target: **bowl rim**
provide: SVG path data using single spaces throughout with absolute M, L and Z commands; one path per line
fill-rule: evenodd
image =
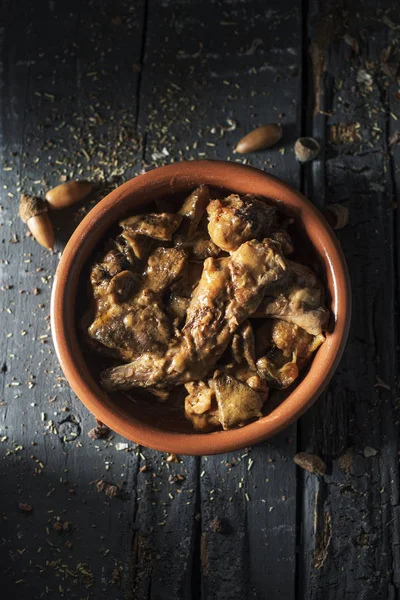
M 166 165 L 137 176 L 115 189 L 99 202 L 85 217 L 73 233 L 62 254 L 54 279 L 51 300 L 51 324 L 53 340 L 57 356 L 63 372 L 69 384 L 78 397 L 92 413 L 114 431 L 134 442 L 157 450 L 179 454 L 206 455 L 232 451 L 256 444 L 274 435 L 299 418 L 315 401 L 325 389 L 332 377 L 343 354 L 349 331 L 351 312 L 351 295 L 350 282 L 346 262 L 340 245 L 334 233 L 320 212 L 299 192 L 275 176 L 250 166 L 222 161 L 199 160 Z M 85 262 L 83 249 L 97 244 L 90 244 L 93 228 L 108 220 L 107 213 L 118 203 L 140 189 L 156 190 L 160 180 L 169 182 L 172 193 L 176 182 L 187 182 L 188 188 L 192 179 L 228 189 L 235 189 L 231 182 L 236 176 L 249 183 L 247 188 L 251 194 L 252 183 L 269 187 L 265 196 L 298 208 L 304 225 L 306 219 L 315 230 L 313 245 L 329 267 L 334 293 L 335 328 L 323 345 L 327 354 L 326 369 L 313 373 L 312 368 L 290 395 L 268 415 L 241 428 L 207 433 L 185 433 L 163 430 L 133 419 L 127 420 L 126 413 L 117 406 L 108 407 L 109 399 L 90 375 L 81 354 L 75 324 L 75 297 L 78 279 Z

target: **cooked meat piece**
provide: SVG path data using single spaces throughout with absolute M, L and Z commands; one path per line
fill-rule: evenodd
M 188 394 L 185 398 L 185 414 L 187 419 L 191 421 L 195 430 L 206 432 L 216 428 L 221 425 L 218 419 L 218 407 L 215 398 L 215 392 L 207 384 L 202 381 L 195 381 L 184 384 Z
M 143 235 L 163 241 L 172 241 L 172 237 L 174 233 L 179 226 L 182 220 L 182 216 L 178 214 L 166 213 L 151 213 L 149 214 L 134 215 L 119 222 L 122 228 L 130 235 Z
M 123 256 L 116 250 L 110 250 L 105 256 L 102 261 L 93 265 L 90 276 L 90 280 L 94 293 L 95 297 L 103 296 L 107 291 L 111 278 L 125 269 Z
M 167 309 L 167 314 L 171 317 L 174 327 L 179 328 L 183 325 L 185 320 L 188 307 L 190 302 L 189 298 L 173 294 L 172 294 L 166 303 Z
M 267 355 L 257 361 L 257 369 L 260 375 L 267 380 L 272 387 L 284 388 L 291 384 L 298 376 L 300 370 L 309 360 L 311 356 L 324 340 L 324 336 L 320 334 L 316 336 L 311 335 L 296 325 L 284 321 L 278 320 L 272 324 L 271 335 L 273 345 Z
M 204 260 L 209 257 L 217 257 L 220 253 L 220 249 L 211 240 L 206 230 L 197 231 L 201 220 L 205 212 L 206 207 L 209 202 L 209 190 L 207 186 L 203 185 L 193 191 L 186 200 L 178 212 L 183 218 L 182 222 L 173 239 L 173 245 L 186 251 L 190 259 L 195 260 Z
M 187 263 L 185 252 L 174 248 L 156 248 L 149 258 L 147 268 L 143 277 L 128 270 L 117 272 L 121 265 L 117 251 L 109 252 L 102 263 L 93 266 L 91 279 L 96 307 L 95 318 L 88 331 L 90 337 L 115 351 L 125 360 L 131 360 L 142 352 L 151 351 L 158 355 L 167 349 L 172 335 L 172 328 L 160 296 L 168 289 L 186 287 Z M 110 273 L 117 273 L 110 279 Z
M 150 290 L 143 290 L 139 295 L 126 302 L 114 302 L 109 294 L 107 304 L 102 304 L 101 308 L 106 310 L 97 313 L 95 319 L 88 329 L 90 337 L 108 347 L 116 349 L 124 360 L 130 360 L 144 352 L 152 351 L 156 355 L 165 353 L 171 337 L 171 326 L 158 295 Z
M 305 266 L 291 261 L 287 261 L 288 267 L 285 277 L 270 286 L 262 303 L 251 317 L 263 317 L 278 318 L 296 324 L 312 335 L 321 334 L 327 325 L 329 314 L 328 310 L 323 306 L 323 287 L 312 270 Z
M 229 363 L 231 364 L 219 365 L 218 370 L 235 378 L 244 383 L 261 394 L 263 402 L 265 402 L 268 396 L 268 386 L 267 381 L 261 378 L 257 370 L 256 365 L 254 365 L 254 368 L 249 367 L 247 363 L 243 363 L 239 365 L 236 363 Z
M 131 242 L 121 234 L 116 237 L 115 242 L 114 242 L 117 249 L 127 262 L 128 267 L 135 271 L 140 269 L 140 261 L 146 255 L 145 248 L 150 252 L 151 249 L 154 244 L 154 240 L 145 236 L 138 236 Z M 140 244 L 139 238 L 142 238 L 146 243 Z M 148 243 L 150 239 L 151 244 Z
M 232 338 L 231 350 L 234 360 L 240 365 L 244 360 L 251 369 L 255 370 L 255 342 L 252 328 L 250 323 L 247 319 L 235 333 Z
M 110 295 L 110 299 L 111 303 L 120 304 L 129 300 L 139 289 L 141 283 L 139 275 L 135 274 L 128 270 L 124 270 L 113 277 L 108 285 L 107 294 Z
M 158 358 L 150 353 L 144 353 L 129 364 L 105 370 L 101 377 L 103 386 L 107 389 L 128 389 L 135 386 L 163 386 L 201 379 L 206 375 L 227 348 L 234 332 L 247 317 L 255 311 L 270 284 L 276 281 L 285 272 L 286 264 L 276 242 L 266 239 L 262 242 L 253 241 L 244 243 L 229 257 L 218 259 L 209 258 L 205 261 L 202 277 L 194 292 L 188 309 L 186 322 L 180 339 L 170 347 L 164 357 Z
M 292 254 L 294 251 L 294 246 L 291 238 L 287 231 L 283 229 L 272 232 L 270 237 L 281 244 L 283 254 L 286 256 Z
M 159 247 L 149 257 L 146 271 L 143 282 L 143 288 L 148 288 L 159 294 L 161 294 L 170 289 L 177 289 L 186 287 L 187 275 L 187 257 L 184 251 L 174 248 L 165 248 Z
M 128 229 L 124 229 L 118 238 L 121 244 L 123 239 L 125 244 L 125 249 L 124 254 L 130 254 L 130 255 L 136 263 L 145 261 L 157 245 L 157 240 L 145 235 L 133 233 Z
M 209 220 L 208 231 L 213 242 L 222 249 L 230 252 L 235 250 L 246 241 L 256 239 L 261 240 L 270 235 L 277 222 L 277 212 L 275 207 L 270 206 L 251 195 L 247 195 L 241 198 L 238 194 L 233 194 L 224 199 L 212 200 L 207 207 L 207 211 Z
M 262 416 L 261 409 L 263 405 L 263 400 L 261 394 L 237 379 L 228 375 L 216 373 L 211 383 L 212 387 L 215 391 L 216 398 L 218 406 L 218 418 L 224 430 L 242 426 L 250 420 L 258 418 Z
M 263 379 L 267 380 L 270 386 L 277 389 L 284 389 L 291 385 L 295 380 L 298 377 L 299 371 L 297 364 L 293 362 L 284 363 L 281 367 L 277 367 L 275 362 L 267 356 L 260 358 L 257 362 L 257 369 Z
M 209 257 L 218 257 L 221 252 L 220 248 L 210 239 L 206 231 L 198 231 L 190 237 L 179 233 L 174 236 L 174 247 L 181 248 L 187 252 L 190 259 L 197 261 L 204 260 Z
M 209 189 L 207 185 L 202 185 L 197 188 L 188 196 L 177 213 L 183 217 L 183 221 L 179 232 L 182 233 L 186 239 L 190 239 L 194 235 L 205 212 L 206 207 L 210 200 Z
M 274 323 L 272 330 L 272 340 L 276 347 L 280 349 L 284 357 L 293 357 L 300 369 L 306 364 L 314 350 L 320 345 L 325 338 L 321 335 L 315 336 L 311 335 L 301 328 L 294 324 L 279 320 Z

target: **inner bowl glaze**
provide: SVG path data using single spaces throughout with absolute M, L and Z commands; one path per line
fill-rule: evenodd
M 347 338 L 350 320 L 350 285 L 345 259 L 334 233 L 317 209 L 301 194 L 279 179 L 251 167 L 219 161 L 192 161 L 161 167 L 132 179 L 109 194 L 91 210 L 72 235 L 62 255 L 54 281 L 51 306 L 52 332 L 56 351 L 64 374 L 73 390 L 90 411 L 113 430 L 135 442 L 161 451 L 195 455 L 212 454 L 234 450 L 257 443 L 277 433 L 295 420 L 308 409 L 327 386 L 341 358 Z M 202 183 L 236 193 L 260 195 L 274 202 L 295 219 L 297 225 L 317 262 L 325 280 L 333 316 L 333 324 L 325 342 L 317 351 L 306 374 L 294 389 L 281 401 L 272 403 L 266 416 L 239 429 L 206 433 L 196 433 L 180 425 L 173 413 L 169 414 L 156 403 L 146 406 L 138 397 L 136 402 L 122 394 L 108 394 L 98 386 L 96 375 L 101 361 L 86 353 L 79 339 L 77 320 L 83 309 L 86 298 L 82 291 L 82 282 L 94 252 L 100 248 L 106 234 L 124 215 L 144 209 L 158 198 L 181 198 Z

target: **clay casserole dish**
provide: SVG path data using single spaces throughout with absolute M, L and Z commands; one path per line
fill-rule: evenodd
M 278 179 L 254 168 L 220 161 L 192 161 L 161 167 L 132 179 L 109 194 L 95 206 L 79 225 L 66 246 L 57 270 L 52 293 L 51 312 L 53 340 L 62 369 L 72 389 L 91 412 L 112 429 L 132 441 L 158 450 L 180 454 L 213 454 L 242 448 L 262 441 L 288 426 L 307 410 L 327 386 L 341 358 L 347 338 L 350 319 L 350 287 L 347 269 L 343 255 L 335 235 L 317 209 L 297 191 Z M 234 193 L 260 195 L 278 204 L 282 210 L 292 216 L 320 266 L 333 316 L 333 323 L 325 341 L 316 353 L 306 374 L 284 400 L 267 405 L 267 415 L 241 428 L 209 433 L 192 432 L 190 424 L 177 423 L 175 416 L 158 408 L 156 401 L 149 409 L 144 402 L 129 400 L 124 394 L 108 394 L 99 387 L 97 374 L 96 357 L 91 357 L 81 345 L 78 321 L 88 299 L 82 291 L 90 262 L 109 232 L 123 216 L 137 212 L 144 212 L 155 199 L 167 197 L 171 202 L 171 212 L 176 198 L 182 198 L 202 183 Z

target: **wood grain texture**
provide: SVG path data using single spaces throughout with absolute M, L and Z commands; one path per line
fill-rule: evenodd
M 398 359 L 398 203 L 400 178 L 400 128 L 398 19 L 393 2 L 293 0 L 249 1 L 121 0 L 28 2 L 3 0 L 0 4 L 0 147 L 1 157 L 0 344 L 1 352 L 0 441 L 1 464 L 0 578 L 9 597 L 127 600 L 237 600 L 248 599 L 289 600 L 393 600 L 399 596 Z M 353 287 L 354 318 L 346 355 L 325 396 L 296 424 L 265 444 L 219 457 L 180 457 L 177 463 L 166 462 L 166 455 L 130 444 L 123 450 L 116 450 L 125 440 L 111 434 L 107 440 L 90 440 L 86 434 L 96 423 L 65 383 L 52 348 L 48 318 L 50 291 L 59 252 L 86 211 L 112 187 L 142 171 L 174 161 L 205 157 L 243 162 L 265 169 L 303 190 L 319 208 L 337 201 L 349 207 L 350 225 L 337 233 L 348 260 Z M 58 244 L 54 254 L 38 248 L 16 216 L 20 189 L 41 193 L 67 177 L 87 178 L 97 183 L 89 202 L 54 216 Z M 239 157 L 232 152 L 239 139 L 251 129 L 268 121 L 283 124 L 283 142 L 263 152 Z M 293 143 L 300 134 L 314 136 L 322 143 L 321 157 L 300 169 L 293 156 Z M 292 456 L 302 449 L 322 455 L 329 469 L 323 479 L 296 469 Z M 119 497 L 111 498 L 95 488 L 99 478 L 120 486 Z M 332 126 L 340 126 L 341 143 L 332 143 Z M 18 503 L 32 504 L 32 513 L 22 512 Z M 318 113 L 314 82 L 320 76 Z M 72 523 L 61 534 L 54 523 Z
M 397 83 L 386 71 L 383 51 L 396 42 L 397 33 L 386 23 L 391 23 L 389 5 L 364 2 L 362 11 L 353 3 L 325 3 L 311 2 L 308 34 L 312 42 L 318 39 L 318 33 L 328 21 L 334 34 L 325 53 L 326 64 L 321 87 L 321 111 L 307 123 L 309 133 L 321 139 L 325 148 L 324 161 L 318 161 L 306 178 L 306 191 L 318 206 L 337 201 L 349 208 L 350 224 L 338 233 L 349 267 L 353 290 L 353 316 L 350 337 L 345 356 L 324 398 L 299 421 L 299 438 L 301 449 L 314 451 L 326 460 L 330 471 L 322 482 L 308 476 L 302 477 L 300 579 L 299 598 L 396 598 L 398 591 L 398 555 L 395 523 L 398 517 L 398 403 L 396 391 L 397 349 L 397 331 L 395 319 L 395 286 L 394 179 L 387 146 L 400 107 L 391 108 Z M 342 125 L 339 143 L 331 142 L 332 128 Z
M 81 206 L 57 216 L 57 252 L 52 254 L 42 249 L 30 238 L 25 237 L 26 229 L 18 218 L 19 188 L 42 193 L 50 186 L 57 184 L 62 176 L 88 177 L 99 182 L 115 178 L 112 164 L 103 165 L 95 145 L 107 139 L 113 150 L 121 134 L 119 124 L 127 120 L 128 109 L 134 127 L 137 74 L 124 75 L 126 96 L 114 95 L 110 78 L 119 81 L 118 68 L 126 72 L 126 47 L 130 47 L 132 63 L 140 58 L 141 4 L 118 3 L 126 25 L 112 25 L 115 7 L 109 1 L 89 5 L 73 2 L 5 2 L 1 6 L 2 38 L 1 45 L 1 193 L 3 206 L 1 236 L 1 318 L 0 339 L 2 372 L 1 419 L 1 582 L 9 597 L 120 598 L 127 579 L 126 568 L 133 538 L 132 520 L 136 492 L 133 484 L 138 466 L 134 445 L 129 443 L 129 451 L 116 452 L 117 439 L 91 441 L 86 434 L 96 423 L 71 391 L 62 376 L 52 347 L 48 316 L 51 285 L 58 259 L 57 253 L 84 213 Z M 93 481 L 103 479 L 122 486 L 120 497 L 110 498 L 97 491 Z M 58 519 L 72 523 L 68 532 L 58 533 L 53 527 Z M 19 503 L 30 503 L 34 510 L 27 515 L 19 509 Z
M 143 128 L 146 132 L 145 161 L 149 162 L 164 152 L 168 154 L 164 160 L 198 157 L 238 160 L 269 170 L 295 185 L 299 185 L 299 170 L 291 150 L 283 144 L 257 155 L 237 158 L 232 151 L 238 141 L 246 132 L 263 123 L 281 122 L 288 141 L 300 133 L 299 115 L 301 58 L 300 3 L 270 3 L 267 10 L 261 1 L 234 7 L 228 2 L 209 5 L 206 12 L 203 3 L 174 2 L 175 13 L 172 19 L 169 2 L 156 10 L 150 1 L 148 11 L 147 43 L 141 93 Z M 294 465 L 291 461 L 295 446 L 295 428 L 293 427 L 270 444 L 228 456 L 206 457 L 200 460 L 200 507 L 201 521 L 197 539 L 201 541 L 202 598 L 293 598 L 295 586 L 295 521 L 296 485 Z M 222 520 L 223 534 L 212 530 L 215 519 Z M 292 42 L 289 48 L 279 32 L 283 29 Z
M 298 186 L 300 172 L 290 147 L 283 143 L 267 151 L 239 158 L 232 152 L 237 142 L 246 132 L 265 122 L 280 122 L 289 141 L 300 132 L 299 113 L 301 56 L 300 3 L 271 3 L 267 10 L 262 2 L 253 2 L 249 5 L 232 7 L 231 2 L 209 3 L 206 10 L 203 2 L 175 2 L 173 15 L 169 1 L 162 4 L 149 1 L 146 40 L 140 97 L 139 122 L 144 138 L 144 166 L 200 157 L 240 161 L 266 169 Z M 295 581 L 295 507 L 296 485 L 294 465 L 291 461 L 295 447 L 295 426 L 270 444 L 228 456 L 204 457 L 197 468 L 198 504 L 199 518 L 195 524 L 194 579 L 198 577 L 196 569 L 201 568 L 201 590 L 194 586 L 193 597 L 216 598 L 263 598 L 294 597 Z M 161 556 L 169 557 L 169 545 L 157 534 L 152 538 Z M 151 597 L 160 597 L 152 590 L 159 577 L 148 569 L 147 589 L 151 588 Z M 179 529 L 185 536 L 194 531 L 182 512 Z M 279 33 L 282 26 L 290 36 L 291 45 L 288 49 Z M 215 519 L 222 520 L 223 534 L 212 530 Z M 175 499 L 168 502 L 170 511 L 174 509 Z M 175 540 L 178 555 L 182 545 Z M 157 461 L 157 453 L 151 453 L 152 461 Z M 225 466 L 235 460 L 235 467 Z M 279 552 L 275 548 L 279 539 Z

